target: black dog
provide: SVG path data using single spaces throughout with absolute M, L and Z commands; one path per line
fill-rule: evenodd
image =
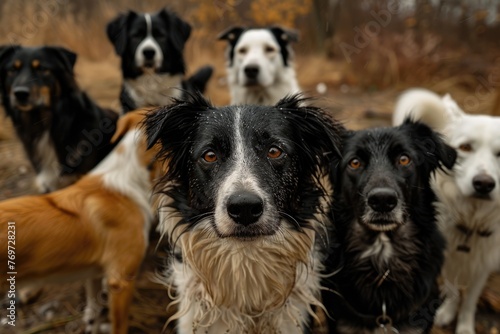
M 396 128 L 371 129 L 348 133 L 344 139 L 343 156 L 334 178 L 334 198 L 333 215 L 336 229 L 333 234 L 339 248 L 333 248 L 327 264 L 329 278 L 325 280 L 326 289 L 323 295 L 323 302 L 332 319 L 329 323 L 330 333 L 372 333 L 378 328 L 392 334 L 391 325 L 401 333 L 428 333 L 432 327 L 434 314 L 440 304 L 437 280 L 444 258 L 445 242 L 437 226 L 433 204 L 436 199 L 430 185 L 430 178 L 434 171 L 442 165 L 450 169 L 456 160 L 456 152 L 444 143 L 439 136 L 424 124 L 408 121 Z
M 149 13 L 141 14 L 131 11 L 125 14 L 121 14 L 107 25 L 107 34 L 109 39 L 115 47 L 116 52 L 121 58 L 121 67 L 124 80 L 120 97 L 124 112 L 147 106 L 159 106 L 170 104 L 172 97 L 180 97 L 182 90 L 204 92 L 207 82 L 211 76 L 213 71 L 212 67 L 208 66 L 202 68 L 190 78 L 183 80 L 186 69 L 183 54 L 184 46 L 191 33 L 191 26 L 176 15 L 166 9 L 153 14 Z
M 178 333 L 193 333 L 198 328 L 211 333 L 302 333 L 308 325 L 311 304 L 319 305 L 320 290 L 319 275 L 320 255 L 325 246 L 325 230 L 330 222 L 321 203 L 332 194 L 324 187 L 320 187 L 320 170 L 327 172 L 331 159 L 338 158 L 339 133 L 344 129 L 319 109 L 312 107 L 302 107 L 302 100 L 295 97 L 284 98 L 275 106 L 233 106 L 218 108 L 211 105 L 198 94 L 151 113 L 145 121 L 150 144 L 161 143 L 161 156 L 168 161 L 168 172 L 158 186 L 158 190 L 167 194 L 172 203 L 160 219 L 160 225 L 172 243 L 176 256 L 172 256 L 168 270 L 166 284 L 176 284 L 179 303 Z
M 74 53 L 61 47 L 40 47 L 2 46 L 0 50 L 0 87 L 2 102 L 7 114 L 12 120 L 17 133 L 35 170 L 37 186 L 41 192 L 52 191 L 72 183 L 95 166 L 112 148 L 109 141 L 113 134 L 118 116 L 115 112 L 99 108 L 85 93 L 80 90 L 74 78 L 73 67 L 77 58 Z

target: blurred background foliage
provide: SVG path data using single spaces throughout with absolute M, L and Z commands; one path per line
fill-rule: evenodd
M 187 62 L 191 70 L 204 63 L 211 63 L 217 67 L 216 76 L 224 80 L 224 42 L 216 42 L 217 34 L 233 25 L 253 26 L 282 25 L 300 31 L 301 41 L 295 46 L 300 82 L 307 89 L 321 82 L 334 89 L 382 90 L 390 87 L 427 86 L 439 92 L 454 86 L 473 91 L 485 85 L 490 90 L 496 90 L 500 83 L 500 0 L 274 0 L 203 0 L 163 1 L 119 0 L 115 1 L 95 0 L 3 0 L 0 4 L 0 42 L 29 45 L 48 44 L 60 44 L 73 50 L 86 60 L 97 62 L 118 62 L 105 35 L 105 24 L 116 15 L 127 10 L 154 11 L 167 6 L 193 25 L 193 33 L 186 47 Z

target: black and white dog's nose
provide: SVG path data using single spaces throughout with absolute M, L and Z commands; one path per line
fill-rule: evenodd
M 387 188 L 375 188 L 369 192 L 367 201 L 369 206 L 375 211 L 383 213 L 390 212 L 396 207 L 398 203 L 398 199 L 397 194 L 394 190 Z
M 155 54 L 156 53 L 154 49 L 144 49 L 142 52 L 146 60 L 152 60 L 154 58 Z
M 17 101 L 22 102 L 27 102 L 29 98 L 30 92 L 29 88 L 27 87 L 22 86 L 20 87 L 16 87 L 13 89 L 13 93 Z
M 230 217 L 238 224 L 244 225 L 246 226 L 257 222 L 263 212 L 263 202 L 261 198 L 257 195 L 253 193 L 245 191 L 241 191 L 233 194 L 229 197 L 227 207 L 227 211 Z
M 488 194 L 495 188 L 496 184 L 494 179 L 490 176 L 486 174 L 479 174 L 474 177 L 472 181 L 474 189 L 479 193 L 484 195 Z
M 256 79 L 259 73 L 259 66 L 257 65 L 249 65 L 244 68 L 245 75 L 250 79 Z

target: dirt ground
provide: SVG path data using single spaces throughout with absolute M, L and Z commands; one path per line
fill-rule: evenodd
M 0 333 L 82 333 L 81 317 L 84 304 L 84 292 L 81 282 L 71 284 L 47 287 L 35 303 L 18 308 L 18 322 L 14 331 L 1 322 Z M 316 102 L 325 107 L 336 117 L 344 122 L 347 127 L 354 129 L 376 126 L 389 126 L 391 112 L 398 89 L 372 93 L 360 92 L 343 86 L 338 89 L 329 89 L 325 95 Z M 152 282 L 152 278 L 161 268 L 167 254 L 160 249 L 155 249 L 157 237 L 153 236 L 149 254 L 140 277 L 131 312 L 131 333 L 161 333 L 172 310 L 167 310 L 169 299 L 166 291 L 162 286 Z M 33 184 L 33 172 L 12 129 L 10 121 L 4 117 L 4 113 L 0 111 L 0 200 L 22 195 L 36 193 Z M 82 87 L 101 105 L 117 109 L 118 105 L 117 99 L 120 82 L 117 63 L 102 63 L 78 62 L 76 71 L 78 79 Z M 500 326 L 500 313 L 494 313 L 489 302 L 493 298 L 500 298 L 500 278 L 497 274 L 491 281 L 480 304 L 477 326 L 477 333 L 498 334 Z M 210 84 L 208 94 L 216 104 L 228 103 L 227 87 L 225 83 L 223 70 L 218 69 Z M 303 87 L 306 92 L 314 93 L 316 85 L 313 79 Z M 444 330 L 437 329 L 432 332 L 438 334 L 453 333 L 449 328 Z M 373 114 L 376 117 L 365 117 Z

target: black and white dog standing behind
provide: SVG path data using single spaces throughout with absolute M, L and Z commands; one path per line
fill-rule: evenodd
M 334 177 L 333 219 L 335 224 L 332 240 L 338 243 L 337 251 L 331 253 L 327 262 L 323 303 L 330 316 L 329 333 L 396 333 L 426 333 L 430 332 L 436 311 L 440 304 L 439 286 L 437 280 L 444 260 L 445 240 L 439 230 L 433 204 L 435 197 L 430 185 L 431 175 L 438 169 L 443 167 L 452 168 L 457 153 L 426 125 L 407 120 L 403 125 L 393 128 L 379 128 L 349 132 L 343 140 L 342 159 Z
M 191 26 L 166 8 L 156 13 L 137 13 L 133 11 L 119 15 L 107 25 L 107 36 L 114 46 L 116 52 L 121 58 L 121 66 L 123 78 L 123 83 L 120 100 L 124 112 L 147 106 L 162 106 L 170 103 L 172 97 L 181 97 L 183 90 L 204 92 L 207 82 L 211 76 L 213 71 L 212 67 L 208 66 L 203 67 L 190 78 L 184 80 L 186 69 L 183 53 L 184 46 L 191 33 Z
M 0 50 L 0 87 L 2 102 L 7 114 L 11 118 L 18 136 L 36 173 L 36 183 L 40 192 L 48 192 L 67 186 L 89 171 L 113 149 L 110 140 L 115 130 L 118 114 L 110 110 L 100 108 L 85 93 L 80 90 L 75 80 L 73 68 L 77 57 L 74 53 L 61 47 L 52 47 L 48 46 L 38 47 L 2 46 Z
M 437 173 L 433 182 L 433 186 L 439 200 L 436 204 L 440 226 L 448 244 L 443 272 L 445 300 L 436 317 L 436 325 L 448 325 L 457 317 L 456 334 L 475 334 L 475 315 L 477 302 L 490 274 L 500 267 L 500 118 L 484 115 L 469 115 L 463 112 L 453 99 L 448 95 L 442 97 L 425 89 L 413 89 L 400 96 L 393 119 L 396 124 L 409 115 L 426 123 L 443 133 L 448 144 L 455 148 L 458 152 L 457 164 L 449 171 Z
M 320 254 L 326 246 L 325 232 L 330 222 L 325 214 L 331 193 L 321 171 L 328 172 L 330 160 L 338 159 L 339 134 L 343 128 L 319 109 L 312 107 L 300 107 L 302 100 L 296 97 L 287 97 L 274 106 L 232 106 L 217 108 L 198 95 L 152 112 L 145 122 L 150 145 L 160 142 L 168 170 L 157 188 L 171 200 L 160 212 L 160 223 L 163 233 L 167 235 L 175 255 L 171 257 L 165 282 L 175 287 L 177 296 L 174 302 L 178 307 L 178 312 L 171 320 L 177 319 L 177 333 L 302 333 L 307 327 L 313 305 L 319 305 L 320 289 L 319 273 L 321 269 Z
M 296 79 L 296 74 L 293 65 L 293 51 L 290 43 L 298 41 L 298 32 L 279 27 L 259 28 L 232 27 L 219 35 L 219 40 L 226 40 L 228 44 L 226 55 L 227 74 L 232 104 L 250 104 L 273 105 L 287 95 L 299 93 L 300 89 Z

